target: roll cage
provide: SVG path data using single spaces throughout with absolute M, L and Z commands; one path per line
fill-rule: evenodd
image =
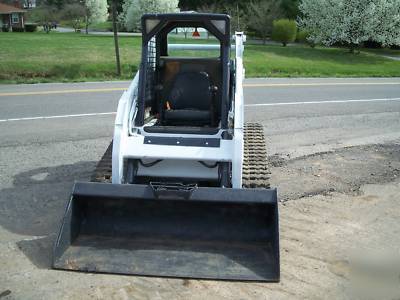
M 185 27 L 204 28 L 214 35 L 220 44 L 220 67 L 221 81 L 219 95 L 221 101 L 218 101 L 219 109 L 220 126 L 223 130 L 228 128 L 228 113 L 230 105 L 230 34 L 230 16 L 221 14 L 185 13 L 176 13 L 174 14 L 144 14 L 141 20 L 142 30 L 142 48 L 141 63 L 139 73 L 138 98 L 137 101 L 137 111 L 134 123 L 137 127 L 143 126 L 145 122 L 145 114 L 146 104 L 150 104 L 153 110 L 157 111 L 157 91 L 156 78 L 160 64 L 160 57 L 168 57 L 168 33 L 179 27 Z

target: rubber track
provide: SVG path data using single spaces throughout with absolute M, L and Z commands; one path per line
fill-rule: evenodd
M 92 182 L 96 182 L 111 183 L 112 169 L 112 147 L 113 143 L 112 140 L 106 151 L 97 165 L 94 172 L 92 173 L 91 180 Z
M 259 123 L 245 123 L 244 128 L 244 157 L 243 161 L 242 184 L 243 188 L 269 188 L 270 186 L 269 182 L 270 174 L 268 168 L 265 138 L 263 128 Z M 111 183 L 112 167 L 112 140 L 103 156 L 97 165 L 95 170 L 92 175 L 91 180 L 93 182 Z
M 269 180 L 270 176 L 267 159 L 266 145 L 263 127 L 260 123 L 244 123 L 244 156 L 243 160 L 242 183 L 243 188 L 269 188 L 270 186 Z

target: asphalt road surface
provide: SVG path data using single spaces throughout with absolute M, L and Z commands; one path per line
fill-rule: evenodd
M 342 299 L 348 296 L 345 287 L 349 280 L 349 250 L 364 245 L 365 249 L 375 249 L 377 245 L 400 253 L 400 229 L 398 223 L 400 211 L 395 200 L 400 197 L 400 78 L 342 79 L 249 79 L 245 81 L 245 120 L 260 122 L 264 125 L 272 171 L 272 184 L 279 188 L 281 201 L 281 235 L 282 279 L 280 284 L 237 283 L 105 275 L 90 275 L 50 270 L 51 249 L 73 181 L 88 179 L 94 167 L 112 138 L 114 117 L 119 97 L 130 82 L 80 83 L 23 85 L 0 85 L 0 299 L 70 299 L 83 298 L 106 299 L 209 299 L 330 298 Z
M 245 83 L 246 120 L 262 122 L 265 126 L 266 134 L 270 142 L 270 154 L 278 153 L 291 154 L 298 156 L 307 153 L 312 153 L 315 146 L 324 151 L 340 146 L 376 142 L 393 139 L 399 136 L 400 78 L 389 79 L 249 79 Z M 120 94 L 128 86 L 129 82 L 108 82 L 103 83 L 50 84 L 30 85 L 0 85 L 0 128 L 8 128 L 0 131 L 0 137 L 3 146 L 12 145 L 25 145 L 35 142 L 43 143 L 104 138 L 112 137 L 114 115 Z

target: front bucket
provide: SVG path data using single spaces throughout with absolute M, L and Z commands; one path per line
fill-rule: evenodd
M 58 269 L 77 270 L 81 271 L 192 278 L 236 280 L 279 281 L 279 249 L 277 197 L 276 190 L 254 189 L 206 188 L 201 187 L 194 189 L 189 197 L 182 196 L 177 193 L 157 193 L 150 185 L 119 185 L 100 183 L 76 183 L 74 187 L 54 250 L 53 267 Z

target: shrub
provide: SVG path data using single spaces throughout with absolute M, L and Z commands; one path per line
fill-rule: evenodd
M 275 41 L 281 42 L 284 47 L 288 44 L 286 43 L 294 42 L 296 38 L 297 28 L 296 22 L 294 20 L 284 19 L 279 19 L 281 20 L 276 20 L 273 22 L 272 39 Z
M 297 33 L 296 37 L 296 41 L 300 43 L 307 43 L 307 38 L 309 35 L 309 33 L 307 31 L 303 30 L 299 30 Z
M 35 32 L 37 29 L 37 24 L 35 23 L 25 23 L 24 27 L 26 32 Z
M 18 27 L 12 27 L 12 31 L 15 32 L 24 32 L 24 28 Z
M 297 32 L 296 41 L 300 43 L 306 44 L 313 48 L 316 46 L 312 39 L 309 38 L 310 36 L 309 32 L 305 30 L 300 30 Z

